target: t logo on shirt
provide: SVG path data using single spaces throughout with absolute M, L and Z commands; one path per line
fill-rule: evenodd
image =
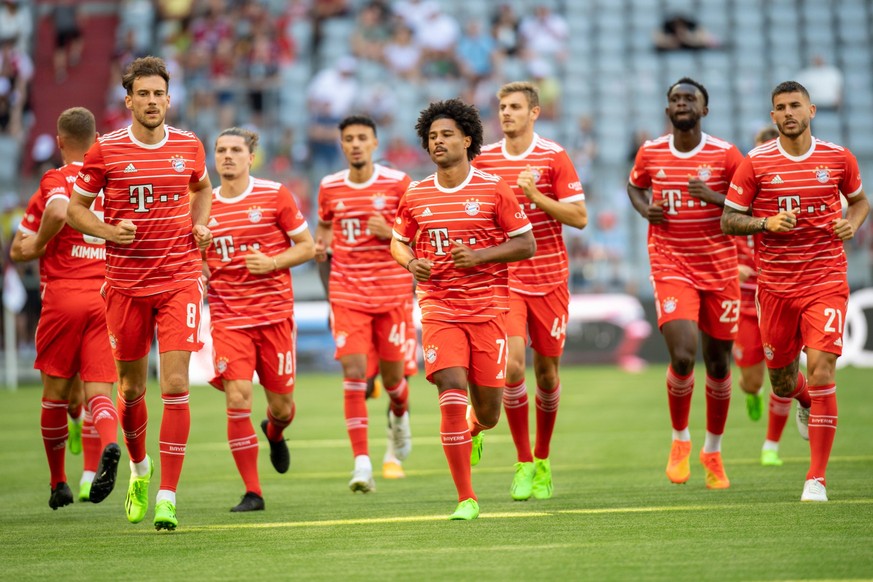
M 800 206 L 800 197 L 796 195 L 789 196 L 780 196 L 777 198 L 778 206 L 779 210 L 783 212 L 790 212 L 793 210 L 798 210 Z
M 361 234 L 360 219 L 356 218 L 345 218 L 341 220 L 341 229 L 348 243 L 354 243 Z
M 447 254 L 446 249 L 450 246 L 450 241 L 447 228 L 428 228 L 428 234 L 431 245 L 436 249 L 435 254 L 439 256 L 444 256 Z

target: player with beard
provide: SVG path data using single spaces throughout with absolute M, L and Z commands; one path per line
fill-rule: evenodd
M 706 486 L 711 489 L 725 489 L 730 483 L 724 469 L 721 453 L 721 442 L 728 412 L 731 392 L 730 358 L 732 343 L 738 328 L 740 297 L 737 256 L 733 239 L 721 232 L 719 222 L 730 179 L 743 157 L 736 146 L 702 132 L 700 120 L 708 114 L 708 93 L 702 85 L 689 78 L 682 78 L 668 88 L 666 113 L 673 127 L 672 132 L 644 143 L 637 152 L 627 188 L 631 202 L 639 214 L 648 221 L 648 246 L 659 326 L 668 348 L 670 359 L 666 380 L 673 437 L 666 472 L 671 483 L 685 483 L 689 480 L 691 443 L 689 415 L 694 383 L 694 370 L 699 338 L 706 371 L 706 432 L 700 460 L 704 468 Z
M 149 356 L 156 328 L 160 354 L 159 379 L 163 405 L 160 434 L 161 483 L 156 498 L 154 525 L 157 530 L 177 528 L 176 491 L 184 460 L 190 428 L 189 389 L 190 352 L 201 350 L 200 317 L 203 295 L 200 252 L 212 242 L 208 222 L 212 193 L 202 144 L 195 134 L 168 126 L 163 123 L 170 104 L 169 75 L 162 59 L 144 56 L 131 62 L 122 78 L 126 106 L 132 113 L 132 125 L 103 136 L 87 151 L 67 212 L 67 223 L 81 232 L 106 240 L 106 282 L 104 287 L 107 327 L 119 378 L 119 417 L 131 463 L 131 477 L 124 509 L 131 524 L 144 520 L 148 507 L 148 489 L 154 466 L 146 451 L 147 406 L 145 401 Z M 105 223 L 89 210 L 102 188 L 105 196 Z
M 869 204 L 863 189 L 857 160 L 845 147 L 815 139 L 809 126 L 817 111 L 805 87 L 791 80 L 777 86 L 771 93 L 772 117 L 780 136 L 752 150 L 734 174 L 721 221 L 723 232 L 736 235 L 759 235 L 761 243 L 757 251 L 758 279 L 757 304 L 763 348 L 773 392 L 780 397 L 798 399 L 797 426 L 810 445 L 810 463 L 800 501 L 827 502 L 826 471 L 837 425 L 835 370 L 840 353 L 849 292 L 844 242 L 853 238 L 869 213 Z M 807 352 L 807 377 L 798 370 L 801 349 Z M 841 194 L 849 204 L 843 217 Z
M 352 115 L 339 122 L 341 148 L 349 164 L 348 169 L 326 176 L 321 182 L 319 192 L 319 221 L 316 233 L 316 259 L 321 262 L 327 261 L 327 248 L 333 249 L 327 293 L 331 311 L 331 328 L 336 345 L 336 356 L 343 368 L 344 415 L 354 458 L 354 467 L 349 485 L 351 491 L 367 493 L 375 489 L 368 444 L 368 417 L 366 403 L 368 356 L 374 354 L 390 401 L 388 415 L 388 448 L 383 461 L 383 477 L 394 478 L 403 476 L 401 463 L 409 454 L 412 446 L 408 407 L 408 384 L 404 374 L 407 327 L 411 322 L 412 296 L 412 277 L 393 260 L 390 250 L 391 228 L 399 201 L 411 181 L 405 173 L 373 163 L 373 154 L 378 146 L 375 122 L 367 116 Z

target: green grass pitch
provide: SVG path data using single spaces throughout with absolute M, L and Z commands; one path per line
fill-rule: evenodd
M 259 463 L 267 511 L 232 515 L 229 510 L 244 492 L 227 446 L 223 395 L 208 386 L 191 390 L 192 431 L 178 495 L 178 531 L 156 532 L 150 522 L 159 474 L 152 479 L 150 515 L 137 526 L 126 522 L 123 503 L 129 471 L 124 453 L 115 490 L 102 504 L 77 503 L 53 512 L 48 507 L 48 472 L 39 432 L 39 390 L 33 387 L 0 393 L 0 509 L 0 576 L 6 580 L 523 580 L 772 580 L 873 578 L 873 403 L 870 370 L 838 370 L 839 427 L 828 473 L 829 504 L 801 504 L 799 499 L 808 463 L 808 448 L 789 418 L 781 448 L 784 467 L 761 467 L 758 459 L 767 421 L 751 422 L 745 414 L 744 396 L 736 387 L 722 451 L 732 487 L 723 491 L 707 491 L 696 455 L 704 441 L 703 369 L 698 368 L 691 422 L 693 447 L 691 480 L 685 485 L 671 485 L 663 474 L 671 438 L 662 365 L 652 365 L 640 375 L 609 367 L 578 367 L 563 369 L 561 405 L 551 457 L 556 491 L 552 501 L 513 502 L 509 496 L 514 451 L 505 421 L 486 435 L 483 459 L 472 473 L 483 514 L 473 522 L 447 521 L 457 499 L 438 438 L 439 416 L 435 389 L 418 376 L 410 383 L 414 448 L 403 480 L 385 481 L 377 470 L 377 492 L 368 495 L 352 494 L 347 487 L 353 463 L 342 414 L 340 375 L 301 374 L 296 391 L 298 415 L 288 433 L 292 467 L 285 476 L 274 473 L 262 438 Z M 386 397 L 369 401 L 371 458 L 379 468 L 385 444 Z M 157 437 L 161 412 L 158 387 L 149 387 L 149 453 L 158 459 Z M 68 478 L 75 494 L 82 460 L 67 453 Z M 265 410 L 264 398 L 256 392 L 253 421 L 257 427 Z

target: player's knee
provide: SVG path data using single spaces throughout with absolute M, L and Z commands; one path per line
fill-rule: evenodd
M 271 402 L 269 405 L 270 414 L 276 419 L 282 421 L 286 421 L 292 416 L 293 408 L 293 402 L 290 401 L 286 402 Z
M 692 352 L 684 350 L 676 350 L 671 357 L 671 366 L 675 373 L 681 376 L 686 376 L 692 372 L 695 364 L 695 354 Z
M 166 373 L 163 379 L 161 388 L 163 394 L 177 394 L 185 392 L 188 390 L 188 379 L 187 374 L 183 372 L 177 373 Z
M 510 357 L 507 362 L 507 382 L 511 384 L 515 384 L 524 379 L 525 367 L 523 359 L 518 359 Z

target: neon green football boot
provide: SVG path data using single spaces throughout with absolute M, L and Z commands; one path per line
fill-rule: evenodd
M 479 515 L 479 507 L 478 503 L 475 499 L 469 498 L 459 503 L 454 513 L 448 518 L 451 520 L 471 520 L 476 519 Z
M 157 531 L 164 529 L 170 531 L 174 531 L 178 524 L 175 505 L 171 501 L 164 499 L 156 504 L 155 511 L 154 526 Z
M 537 499 L 551 499 L 553 492 L 552 478 L 549 459 L 534 459 L 535 473 L 533 480 L 532 489 L 533 496 Z
M 533 492 L 533 485 L 536 468 L 534 462 L 515 462 L 515 473 L 510 490 L 512 499 L 519 501 L 529 500 Z
M 746 394 L 746 403 L 747 413 L 751 421 L 757 421 L 761 419 L 763 408 L 763 396 L 760 394 Z
M 481 432 L 477 435 L 472 437 L 471 441 L 472 441 L 471 459 L 470 462 L 471 466 L 477 466 L 481 460 L 483 448 L 484 433 Z
M 144 518 L 148 508 L 148 492 L 150 479 L 154 471 L 154 464 L 151 458 L 147 454 L 146 458 L 149 463 L 149 472 L 147 476 L 137 477 L 132 473 L 130 479 L 129 486 L 125 502 L 125 508 L 128 520 L 132 523 L 140 523 Z

